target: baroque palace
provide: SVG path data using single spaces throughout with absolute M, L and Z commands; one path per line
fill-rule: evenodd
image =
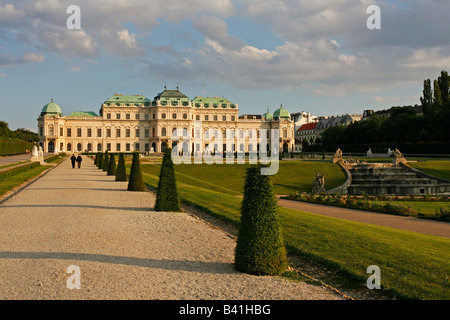
M 178 144 L 182 144 L 182 150 L 190 153 L 243 152 L 258 152 L 262 140 L 269 151 L 293 152 L 295 143 L 294 123 L 289 112 L 281 106 L 272 114 L 268 111 L 262 115 L 238 115 L 238 105 L 220 97 L 195 97 L 192 101 L 178 89 L 169 91 L 165 86 L 164 90 L 151 100 L 142 95 L 127 95 L 115 94 L 101 105 L 99 115 L 91 111 L 74 112 L 68 116 L 64 116 L 59 105 L 52 101 L 44 106 L 38 118 L 39 143 L 43 150 L 50 153 L 65 152 L 69 153 L 78 152 L 132 152 L 136 151 L 141 153 L 162 152 L 168 147 L 173 147 Z M 276 138 L 275 150 L 270 150 L 271 142 Z M 270 137 L 271 134 L 278 134 L 278 137 Z

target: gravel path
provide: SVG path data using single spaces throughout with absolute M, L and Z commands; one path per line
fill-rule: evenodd
M 353 209 L 330 206 L 304 202 L 284 199 L 278 199 L 278 205 L 289 208 L 322 215 L 348 220 L 366 223 L 410 231 L 449 238 L 450 238 L 450 223 L 441 221 L 429 220 L 403 216 L 386 214 Z
M 187 213 L 162 213 L 153 211 L 155 196 L 149 192 L 126 192 L 126 182 L 115 182 L 113 177 L 96 168 L 91 160 L 84 157 L 82 169 L 73 169 L 67 160 L 5 202 L 0 207 L 0 299 L 160 299 L 164 300 L 187 299 L 225 299 L 229 300 L 274 299 L 343 299 L 328 288 L 283 279 L 279 277 L 259 277 L 238 272 L 233 268 L 235 240 L 226 233 Z M 72 274 L 67 272 L 67 268 L 72 265 L 78 266 L 81 273 L 81 289 L 67 289 L 67 281 Z

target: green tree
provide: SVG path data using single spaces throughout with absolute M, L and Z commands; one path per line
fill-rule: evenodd
M 442 105 L 443 100 L 442 99 L 441 90 L 439 85 L 438 80 L 434 80 L 434 92 L 433 99 L 434 107 L 437 109 L 439 109 Z
M 261 165 L 256 165 L 247 169 L 244 191 L 244 197 L 241 209 L 241 218 L 235 254 L 235 267 L 240 271 L 252 274 L 261 275 L 274 275 L 282 273 L 287 268 L 287 258 L 281 234 L 277 203 L 270 176 L 266 175 L 260 175 Z
M 430 113 L 433 102 L 433 94 L 431 86 L 431 80 L 427 78 L 424 82 L 423 96 L 420 99 L 421 103 L 423 107 L 423 113 L 425 114 Z
M 443 104 L 447 103 L 449 100 L 449 92 L 450 82 L 450 78 L 447 71 L 441 71 L 441 74 L 439 78 L 438 76 L 438 83 L 440 90 Z
M 130 171 L 130 176 L 128 186 L 128 191 L 145 191 L 146 189 L 145 184 L 143 180 L 142 173 L 140 167 L 140 162 L 139 155 L 138 151 L 133 153 L 133 158 Z
M 120 153 L 118 163 L 116 172 L 116 176 L 115 180 L 118 181 L 127 181 L 127 177 L 125 163 L 124 154 L 122 153 Z
M 156 201 L 155 208 L 156 211 L 160 211 L 177 212 L 181 211 L 180 201 L 178 196 L 174 166 L 171 156 L 172 148 L 167 148 L 164 153 L 162 164 L 159 177 L 158 188 Z
M 106 151 L 103 158 L 102 165 L 102 170 L 106 172 L 108 171 L 109 165 L 109 154 L 107 149 Z
M 116 165 L 115 158 L 114 154 L 111 154 L 110 157 L 109 161 L 109 165 L 107 175 L 116 175 L 116 169 L 117 171 Z

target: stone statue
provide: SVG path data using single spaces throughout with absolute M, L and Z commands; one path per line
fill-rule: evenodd
M 39 161 L 38 159 L 39 153 L 38 155 L 38 150 L 37 146 L 34 146 L 31 153 L 31 161 Z
M 316 179 L 314 180 L 312 184 L 313 184 L 312 193 L 315 194 L 326 193 L 326 190 L 324 186 L 325 184 L 324 174 L 321 174 L 317 173 L 316 175 Z
M 372 151 L 370 147 L 366 154 L 367 157 L 371 157 L 372 155 Z
M 343 157 L 342 152 L 340 149 L 341 148 L 338 148 L 334 156 L 333 157 L 332 161 L 333 163 L 337 163 L 343 161 Z
M 396 148 L 394 152 L 394 164 L 402 163 L 406 163 L 406 160 L 401 152 Z

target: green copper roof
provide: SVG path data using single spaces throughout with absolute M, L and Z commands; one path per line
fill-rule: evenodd
M 275 111 L 273 115 L 273 116 L 275 119 L 280 118 L 285 118 L 290 119 L 290 115 L 289 111 L 281 106 L 280 107 L 280 108 Z
M 270 110 L 267 110 L 267 112 L 263 114 L 264 118 L 267 120 L 272 120 L 273 118 L 273 114 L 268 111 Z
M 118 105 L 128 105 L 126 104 L 135 105 L 149 105 L 152 101 L 146 97 L 142 95 L 128 95 L 114 94 L 113 96 L 105 101 L 105 104 Z
M 154 99 L 155 100 L 167 101 L 176 100 L 185 101 L 189 101 L 189 98 L 181 92 L 178 89 L 178 86 L 177 89 L 177 90 L 168 90 L 165 86 L 165 90 L 157 95 Z
M 42 114 L 56 115 L 63 116 L 62 111 L 59 105 L 53 102 L 53 99 L 51 99 L 51 102 L 45 105 L 42 110 L 41 113 Z
M 209 107 L 216 108 L 222 105 L 225 107 L 229 104 L 233 107 L 236 107 L 233 103 L 226 99 L 222 97 L 201 97 L 197 96 L 192 102 L 194 106 L 200 106 L 202 103 L 204 107 Z
M 98 116 L 95 112 L 89 111 L 88 112 L 82 111 L 77 111 L 70 114 L 69 117 L 96 117 Z

